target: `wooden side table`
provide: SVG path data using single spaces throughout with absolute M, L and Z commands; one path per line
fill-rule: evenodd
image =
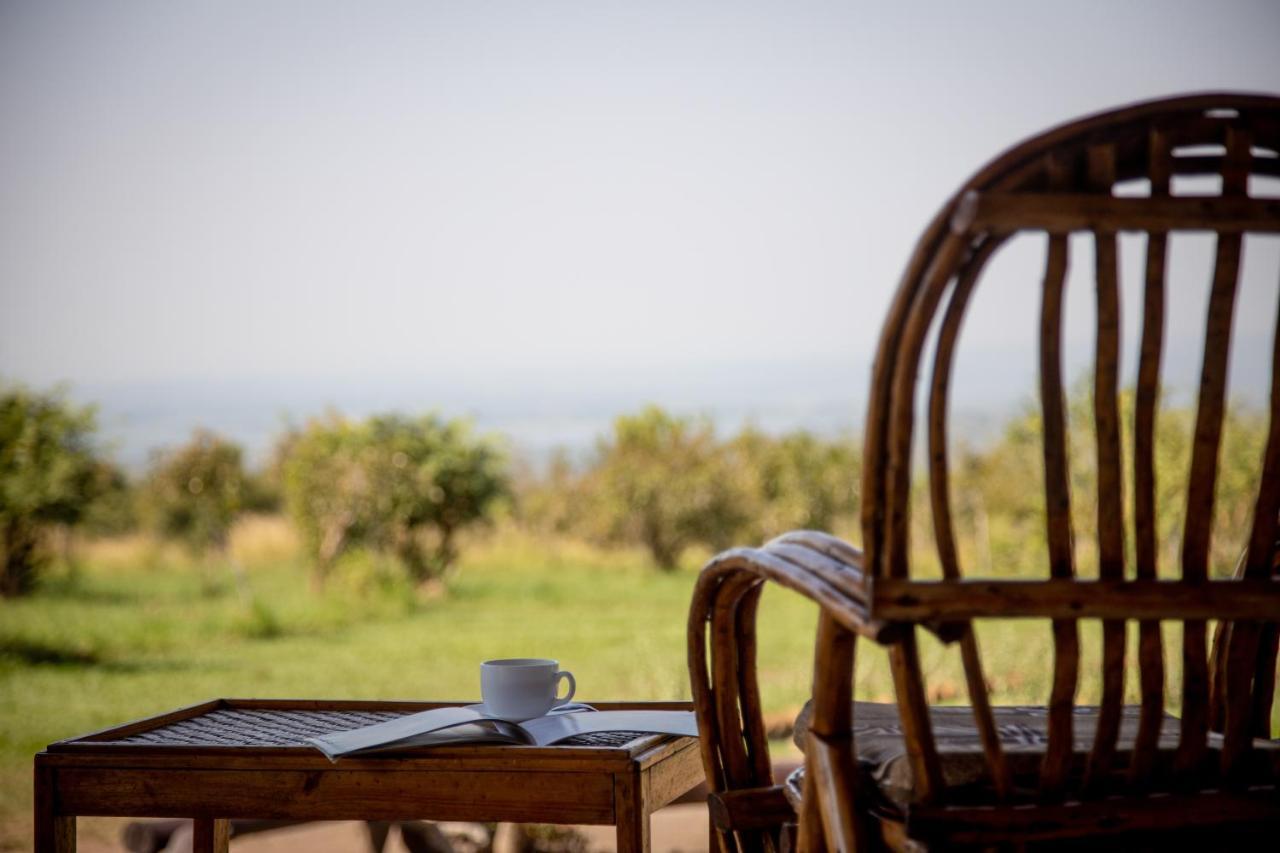
M 227 851 L 229 818 L 300 820 L 431 820 L 615 825 L 619 853 L 650 850 L 649 814 L 700 784 L 703 774 L 697 739 L 635 734 L 588 736 L 551 747 L 476 745 L 421 748 L 375 757 L 331 761 L 301 740 L 316 734 L 361 726 L 424 710 L 463 703 L 219 699 L 50 745 L 35 757 L 35 848 L 38 853 L 66 853 L 76 848 L 75 816 L 184 817 L 195 819 L 195 852 Z M 602 710 L 646 709 L 692 710 L 688 702 L 591 703 Z

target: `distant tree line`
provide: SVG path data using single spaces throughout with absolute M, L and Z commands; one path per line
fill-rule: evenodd
M 562 452 L 539 471 L 514 473 L 510 459 L 492 439 L 474 435 L 465 421 L 389 414 L 354 420 L 331 414 L 284 433 L 261 470 L 248 470 L 240 446 L 202 430 L 184 444 L 154 453 L 144 475 L 132 480 L 110 460 L 97 438 L 93 409 L 72 404 L 62 394 L 0 388 L 0 595 L 11 597 L 32 591 L 58 540 L 66 542 L 75 531 L 109 535 L 139 528 L 184 545 L 198 562 L 225 560 L 230 530 L 242 512 L 286 512 L 298 531 L 318 588 L 345 554 L 366 550 L 387 556 L 416 584 L 435 582 L 457 565 L 464 530 L 494 518 L 504 505 L 517 523 L 536 533 L 644 548 L 655 566 L 672 570 L 693 547 L 713 551 L 735 544 L 754 544 L 796 527 L 833 530 L 856 540 L 861 444 L 852 437 L 820 437 L 802 430 L 775 436 L 750 427 L 722 438 L 706 418 L 677 416 L 653 406 L 618 418 L 587 457 L 574 461 Z M 1012 418 L 996 441 L 952 448 L 950 491 L 964 571 L 972 575 L 1042 576 L 1047 557 L 1043 516 L 1043 468 L 1038 408 Z M 1215 567 L 1226 572 L 1234 561 L 1250 521 L 1266 428 L 1265 418 L 1256 411 L 1232 406 L 1227 417 L 1220 463 L 1213 544 Z M 1194 415 L 1187 407 L 1168 407 L 1161 413 L 1156 441 L 1158 534 L 1162 567 L 1176 567 Z M 1071 480 L 1079 569 L 1092 572 L 1096 522 L 1096 479 L 1089 386 L 1081 383 L 1069 399 Z M 914 553 L 921 570 L 930 571 L 932 535 L 925 484 L 921 482 L 913 522 Z M 1131 398 L 1124 398 L 1122 420 L 1131 427 Z
M 313 584 L 321 586 L 338 558 L 356 548 L 390 554 L 414 582 L 424 583 L 443 575 L 457 562 L 459 532 L 490 517 L 509 489 L 505 456 L 492 440 L 473 436 L 465 422 L 435 417 L 375 416 L 358 422 L 330 415 L 283 434 L 263 471 L 248 471 L 239 445 L 200 429 L 183 445 L 154 452 L 145 473 L 133 483 L 113 464 L 97 440 L 93 408 L 73 405 L 61 394 L 13 388 L 0 391 L 0 593 L 7 598 L 30 592 L 51 558 L 56 534 L 79 530 L 106 535 L 140 529 L 183 545 L 197 562 L 226 561 L 229 534 L 241 513 L 286 510 L 300 533 L 312 565 Z
M 615 419 L 611 433 L 600 439 L 590 459 L 575 468 L 563 455 L 554 459 L 545 475 L 520 489 L 519 516 L 533 527 L 550 532 L 572 534 L 600 542 L 643 546 L 660 569 L 674 569 L 687 548 L 697 544 L 717 550 L 734 544 L 753 543 L 794 528 L 830 529 L 846 522 L 856 512 L 860 474 L 860 444 L 852 438 L 824 439 L 802 430 L 775 437 L 750 427 L 727 439 L 720 439 L 707 419 L 674 416 L 655 406 Z

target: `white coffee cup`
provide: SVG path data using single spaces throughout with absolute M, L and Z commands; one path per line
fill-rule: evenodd
M 571 672 L 558 670 L 558 661 L 547 659 L 516 658 L 491 660 L 481 664 L 481 692 L 485 710 L 489 715 L 510 719 L 526 719 L 544 715 L 553 708 L 568 703 L 574 696 L 576 683 Z M 563 678 L 569 682 L 568 694 L 560 698 L 556 695 L 559 683 Z

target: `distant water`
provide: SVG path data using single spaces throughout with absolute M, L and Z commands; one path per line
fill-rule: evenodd
M 442 378 L 409 375 L 330 380 L 270 378 L 235 380 L 100 384 L 70 387 L 73 399 L 98 405 L 100 428 L 120 461 L 131 469 L 144 465 L 151 449 L 180 442 L 199 426 L 241 442 L 254 462 L 264 459 L 275 439 L 287 428 L 332 410 L 354 418 L 387 411 L 411 413 L 437 412 L 443 416 L 470 418 L 478 432 L 500 434 L 513 451 L 537 463 L 559 448 L 578 454 L 587 452 L 616 416 L 654 402 L 680 414 L 705 415 L 726 431 L 750 423 L 772 433 L 801 427 L 830 435 L 853 430 L 860 421 L 867 380 L 855 371 L 835 365 L 797 369 L 756 367 L 691 370 L 663 375 L 620 372 L 540 373 L 518 370 Z
M 861 431 L 871 366 L 849 362 L 789 363 L 785 361 L 696 366 L 680 370 L 607 370 L 588 367 L 570 370 L 499 369 L 437 375 L 426 373 L 321 379 L 271 378 L 70 385 L 72 398 L 99 406 L 99 423 L 119 462 L 135 470 L 145 464 L 151 449 L 181 443 L 197 426 L 213 430 L 243 444 L 251 462 L 261 462 L 282 430 L 332 410 L 357 418 L 378 412 L 437 413 L 470 418 L 479 432 L 501 434 L 513 452 L 537 465 L 559 447 L 574 455 L 588 453 L 616 416 L 653 402 L 679 414 L 706 415 L 725 433 L 749 424 L 773 433 L 802 428 L 827 436 Z M 953 383 L 952 430 L 973 444 L 995 437 L 1005 419 L 1035 399 L 1035 366 L 1027 356 L 979 352 L 961 357 Z M 1261 340 L 1233 354 L 1232 391 L 1253 403 L 1265 399 L 1270 351 Z M 1170 351 L 1164 375 L 1169 399 L 1185 404 L 1197 372 L 1199 352 Z M 1067 352 L 1067 377 L 1082 376 L 1089 368 L 1088 352 Z

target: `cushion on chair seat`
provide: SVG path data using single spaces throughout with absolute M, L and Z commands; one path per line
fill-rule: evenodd
M 855 701 L 853 733 L 859 767 L 873 779 L 879 789 L 895 806 L 902 807 L 913 800 L 912 776 L 896 704 Z M 944 781 L 949 788 L 985 787 L 989 782 L 982 746 L 971 708 L 966 706 L 930 707 L 930 714 Z M 1041 706 L 996 706 L 991 710 L 1014 782 L 1034 786 L 1048 741 L 1048 710 Z M 1073 722 L 1074 753 L 1082 768 L 1095 736 L 1099 709 L 1095 707 L 1075 707 Z M 1125 766 L 1136 737 L 1140 707 L 1124 706 L 1117 741 L 1117 766 Z M 1158 742 L 1159 756 L 1171 760 L 1179 739 L 1178 719 L 1164 715 Z M 803 752 L 813 708 L 811 702 L 805 706 L 796 722 L 794 740 Z M 1219 748 L 1222 736 L 1210 733 L 1210 748 Z M 1275 750 L 1277 742 L 1256 742 L 1261 748 Z M 794 780 L 797 792 L 800 779 Z

